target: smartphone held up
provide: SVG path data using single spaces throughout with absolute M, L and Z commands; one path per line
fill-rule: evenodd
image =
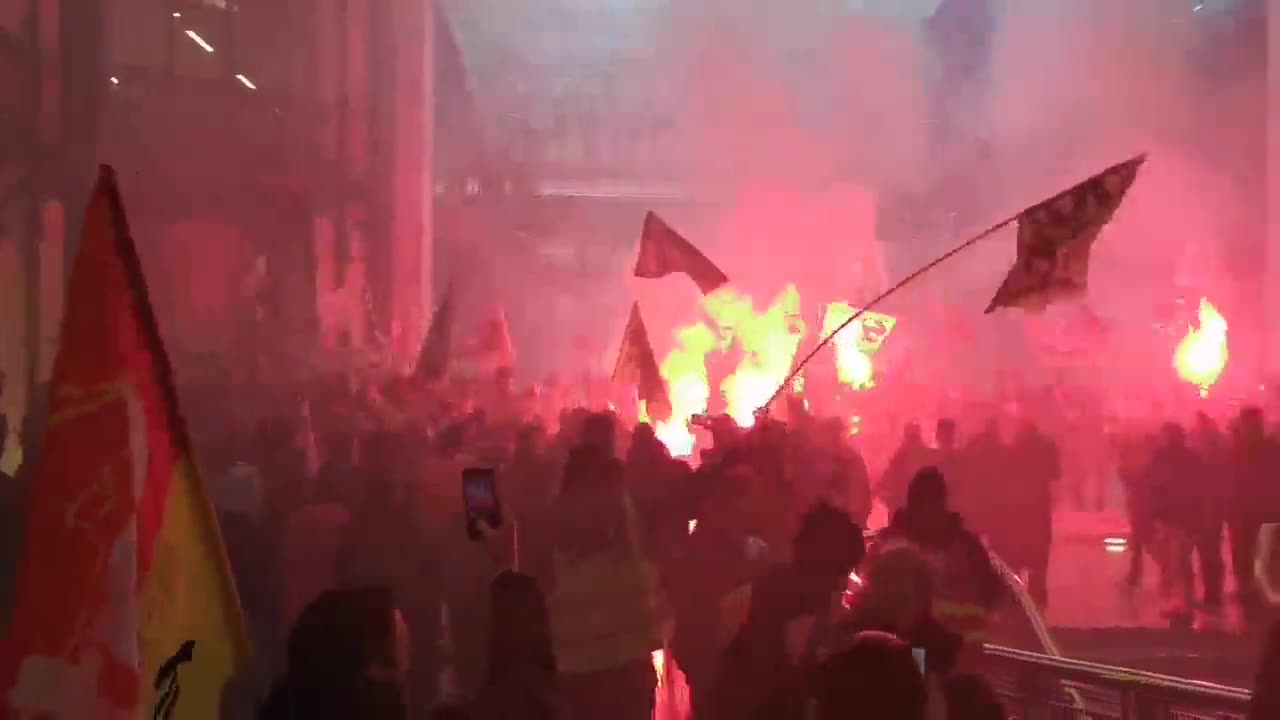
M 462 473 L 463 501 L 467 535 L 473 541 L 478 542 L 484 539 L 482 524 L 493 530 L 501 527 L 503 520 L 496 484 L 496 471 L 492 468 L 466 468 Z

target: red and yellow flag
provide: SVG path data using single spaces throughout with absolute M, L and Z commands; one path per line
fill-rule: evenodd
M 5 661 L 0 671 L 0 715 L 27 718 L 103 718 L 148 716 L 175 679 L 181 691 L 180 718 L 217 718 L 223 686 L 248 661 L 249 647 L 215 517 L 195 468 L 166 357 L 112 170 L 104 165 L 86 211 L 82 236 L 69 279 L 64 319 L 50 387 L 49 420 L 26 511 L 25 540 Z M 192 658 L 161 684 L 156 673 L 190 641 Z

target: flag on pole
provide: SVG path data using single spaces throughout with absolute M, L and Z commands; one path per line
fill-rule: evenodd
M 471 339 L 464 351 L 462 361 L 476 372 L 493 372 L 513 368 L 515 355 L 508 327 L 505 310 L 500 304 L 493 308 L 489 317 L 480 328 L 480 332 Z
M 180 717 L 217 719 L 224 683 L 248 663 L 249 649 L 216 520 L 195 467 L 168 365 L 112 171 L 104 165 L 86 211 L 82 236 L 68 281 L 65 311 L 50 387 L 49 419 L 26 510 L 26 532 L 9 637 L 0 664 L 0 715 L 7 717 L 74 718 L 133 718 L 174 702 L 176 683 L 181 682 Z M 186 648 L 191 656 L 185 671 L 168 662 Z M 154 689 L 151 680 L 168 666 L 174 675 Z
M 1016 307 L 1038 311 L 1055 301 L 1083 296 L 1087 288 L 1089 260 L 1093 243 L 1117 210 L 1145 160 L 1144 154 L 1115 165 L 1048 200 L 1024 210 L 1017 218 L 1017 259 L 986 310 L 988 314 L 1001 307 Z
M 639 305 L 636 301 L 632 307 L 629 319 L 625 328 L 612 378 L 615 383 L 636 386 L 638 399 L 645 402 L 645 411 L 649 418 L 655 421 L 666 421 L 670 416 L 672 411 L 665 382 L 660 373 L 658 364 L 640 313 Z
M 729 283 L 729 279 L 716 265 L 651 210 L 646 214 L 643 226 L 639 254 L 634 273 L 636 277 L 650 279 L 661 278 L 674 273 L 684 273 L 692 279 L 705 296 Z
M 451 285 L 446 291 L 443 300 L 433 313 L 428 333 L 423 342 L 414 369 L 414 378 L 423 381 L 439 381 L 447 375 L 451 357 L 454 319 L 453 302 L 453 290 Z

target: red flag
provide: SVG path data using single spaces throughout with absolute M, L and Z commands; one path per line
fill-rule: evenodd
M 642 231 L 640 249 L 634 273 L 636 277 L 651 279 L 661 278 L 674 273 L 684 273 L 692 279 L 704 295 L 711 293 L 728 283 L 729 279 L 716 265 L 654 213 L 650 211 L 646 214 Z
M 510 337 L 504 307 L 496 306 L 491 315 L 482 326 L 479 334 L 472 339 L 465 351 L 465 364 L 476 370 L 487 372 L 513 368 L 514 362 L 514 350 Z
M 50 388 L 49 420 L 26 509 L 25 544 L 17 584 L 9 650 L 0 669 L 0 709 L 20 716 L 57 718 L 133 716 L 150 700 L 147 686 L 166 660 L 194 641 L 191 669 L 181 673 L 182 717 L 216 718 L 223 684 L 248 658 L 237 599 L 212 511 L 190 459 L 190 445 L 138 261 L 111 169 L 104 166 L 86 211 L 82 237 L 68 282 L 65 312 Z
M 638 302 L 633 304 L 624 333 L 612 378 L 615 383 L 636 386 L 638 398 L 646 403 L 645 411 L 652 420 L 663 421 L 669 418 L 672 410 L 665 381 L 662 377 L 640 313 Z
M 453 293 L 451 285 L 446 291 L 443 301 L 434 311 L 428 333 L 421 346 L 414 370 L 414 377 L 422 381 L 439 381 L 447 375 L 451 357 L 453 329 Z

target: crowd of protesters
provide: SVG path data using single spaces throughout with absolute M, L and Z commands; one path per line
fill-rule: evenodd
M 967 433 L 952 419 L 939 420 L 930 437 L 912 422 L 873 474 L 845 422 L 792 411 L 782 420 L 763 416 L 748 430 L 723 417 L 706 418 L 697 459 L 674 458 L 648 425 L 512 389 L 508 374 L 477 382 L 426 387 L 404 379 L 381 384 L 345 377 L 256 399 L 251 409 L 188 391 L 186 401 L 256 654 L 255 675 L 228 689 L 224 716 L 278 718 L 651 718 L 658 684 L 654 650 L 683 677 L 688 693 L 683 711 L 693 718 L 1004 718 L 1000 702 L 982 675 L 980 646 L 991 615 L 1009 603 L 1009 587 L 990 560 L 989 547 L 1020 575 L 1037 605 L 1046 606 L 1052 522 L 1065 463 L 1056 441 L 1034 423 L 980 425 Z M 1143 555 L 1153 556 L 1189 608 L 1191 556 L 1198 552 L 1207 606 L 1222 603 L 1221 534 L 1228 536 L 1242 602 L 1255 606 L 1251 538 L 1275 512 L 1280 446 L 1266 431 L 1260 411 L 1247 408 L 1222 432 L 1205 416 L 1185 430 L 1174 425 L 1112 428 L 1114 463 L 1127 489 L 1133 528 L 1134 583 L 1140 580 Z M 503 518 L 477 542 L 465 532 L 461 476 L 467 467 L 495 468 Z M 888 524 L 875 535 L 864 533 L 876 503 L 888 509 Z
M 1007 600 L 1008 588 L 989 560 L 988 546 L 1025 578 L 1034 601 L 1047 605 L 1052 513 L 1062 462 L 1056 442 L 1027 420 L 1009 436 L 994 422 L 963 439 L 955 421 L 938 421 L 931 444 L 914 424 L 874 478 L 844 422 L 792 413 L 785 422 L 763 416 L 748 430 L 724 418 L 709 418 L 697 463 L 672 457 L 647 424 L 627 424 L 614 412 L 554 407 L 498 378 L 460 388 L 337 382 L 271 403 L 287 410 L 253 422 L 228 418 L 205 437 L 204 460 L 263 675 L 277 678 L 259 717 L 650 718 L 659 679 L 651 653 L 662 647 L 688 684 L 688 712 L 696 718 L 1004 717 L 976 658 L 988 617 Z M 1189 555 L 1199 551 L 1207 603 L 1221 602 L 1210 529 L 1231 534 L 1233 552 L 1251 552 L 1246 542 L 1276 489 L 1264 478 L 1280 459 L 1258 411 L 1250 409 L 1220 436 L 1206 417 L 1187 432 L 1172 425 L 1115 432 L 1115 454 L 1133 509 L 1135 573 L 1159 536 L 1161 568 L 1187 586 Z M 464 531 L 460 476 L 466 467 L 496 468 L 504 521 L 475 543 Z M 863 534 L 876 499 L 890 510 L 890 523 L 867 544 Z M 1233 479 L 1234 495 L 1207 479 L 1215 471 Z

